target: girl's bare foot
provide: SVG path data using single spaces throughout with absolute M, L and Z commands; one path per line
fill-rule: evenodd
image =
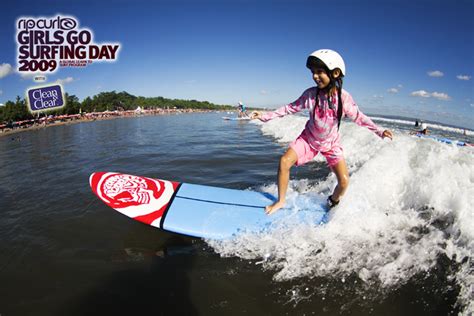
M 273 204 L 266 207 L 265 210 L 266 214 L 269 215 L 274 212 L 285 206 L 285 201 L 277 201 L 277 202 Z

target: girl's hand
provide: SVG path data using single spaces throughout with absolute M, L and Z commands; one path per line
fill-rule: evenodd
M 382 138 L 390 138 L 392 141 L 393 137 L 393 133 L 389 130 L 385 130 L 382 135 Z
M 255 111 L 251 113 L 251 119 L 260 119 L 262 115 L 260 112 Z

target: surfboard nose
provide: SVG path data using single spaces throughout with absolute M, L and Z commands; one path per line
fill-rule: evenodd
M 97 187 L 100 180 L 105 173 L 106 172 L 95 172 L 91 174 L 89 178 L 89 183 L 91 188 L 93 192 L 97 195 Z

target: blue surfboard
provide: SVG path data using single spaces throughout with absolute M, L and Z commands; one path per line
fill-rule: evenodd
M 289 208 L 282 209 L 270 215 L 265 214 L 265 207 L 275 201 L 275 197 L 267 193 L 245 190 L 239 190 L 176 182 L 111 172 L 98 172 L 90 175 L 90 185 L 94 193 L 105 203 L 119 212 L 133 219 L 160 229 L 189 236 L 210 239 L 220 239 L 229 238 L 240 233 L 257 233 L 262 232 L 282 223 L 295 223 L 308 222 L 319 224 L 327 221 L 327 211 L 325 201 L 311 201 L 306 208 L 296 210 Z
M 449 138 L 436 137 L 436 136 L 420 134 L 416 134 L 417 137 L 422 138 L 426 138 L 436 140 L 436 141 L 448 144 L 455 144 L 458 146 L 471 146 L 471 144 L 466 143 L 466 142 L 448 139 Z
M 236 121 L 247 121 L 251 120 L 250 117 L 223 117 L 221 118 L 225 120 Z

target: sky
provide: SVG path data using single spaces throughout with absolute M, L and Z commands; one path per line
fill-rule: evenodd
M 133 95 L 150 97 L 161 96 L 174 99 L 205 100 L 218 104 L 236 105 L 241 100 L 248 106 L 274 108 L 294 101 L 308 88 L 314 85 L 309 71 L 305 66 L 307 56 L 316 49 L 327 48 L 338 51 L 345 60 L 347 73 L 344 79 L 344 88 L 351 93 L 364 113 L 396 115 L 434 121 L 474 129 L 474 1 L 403 0 L 305 1 L 299 0 L 257 1 L 244 0 L 200 1 L 127 1 L 53 0 L 32 1 L 20 0 L 3 3 L 0 13 L 0 104 L 24 95 L 26 90 L 38 83 L 17 73 L 16 20 L 21 17 L 54 17 L 59 14 L 73 16 L 78 20 L 80 28 L 92 29 L 95 43 L 117 42 L 121 45 L 118 59 L 114 62 L 95 62 L 83 68 L 62 67 L 53 74 L 46 74 L 47 83 L 60 81 L 67 93 L 75 95 L 81 100 L 105 91 L 126 91 Z

